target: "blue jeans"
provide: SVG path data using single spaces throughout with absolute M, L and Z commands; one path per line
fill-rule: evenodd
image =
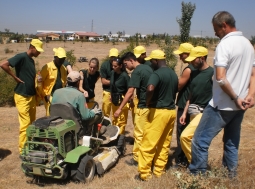
M 193 137 L 192 142 L 192 149 L 191 147 L 192 155 L 192 160 L 190 166 L 189 164 L 189 169 L 191 173 L 196 174 L 199 172 L 203 173 L 207 170 L 208 153 L 208 149 L 210 145 L 213 138 L 223 129 L 224 129 L 223 141 L 224 145 L 223 165 L 227 167 L 229 171 L 236 171 L 238 163 L 238 150 L 240 138 L 241 124 L 244 114 L 244 110 L 230 111 L 226 111 L 220 110 L 209 105 L 204 109 L 203 115 Z

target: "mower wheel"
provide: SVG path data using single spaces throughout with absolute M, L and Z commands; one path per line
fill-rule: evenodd
M 95 168 L 95 163 L 92 156 L 86 155 L 83 157 L 82 157 L 80 162 L 75 176 L 75 180 L 79 181 L 84 183 L 92 181 L 95 174 L 96 166 Z

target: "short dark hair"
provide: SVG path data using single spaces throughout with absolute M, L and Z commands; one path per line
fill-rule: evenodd
M 226 11 L 220 11 L 218 12 L 214 15 L 212 19 L 212 23 L 216 24 L 217 25 L 220 27 L 222 27 L 222 25 L 224 22 L 231 27 L 235 27 L 235 21 L 234 17 L 228 12 Z
M 135 61 L 137 61 L 137 59 L 135 55 L 133 54 L 135 53 L 129 52 L 128 52 L 124 54 L 121 58 L 122 61 L 126 60 L 130 60 L 131 59 Z

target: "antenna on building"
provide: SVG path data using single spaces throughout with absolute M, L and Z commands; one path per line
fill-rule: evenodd
M 92 21 L 91 28 L 91 32 L 93 32 L 93 19 Z

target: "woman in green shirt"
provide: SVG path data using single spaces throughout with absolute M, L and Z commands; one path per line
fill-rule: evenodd
M 111 73 L 110 84 L 111 100 L 113 104 L 112 107 L 112 112 L 115 112 L 119 107 L 128 89 L 129 80 L 130 78 L 127 73 L 125 69 L 125 67 L 122 61 L 118 58 L 113 58 L 112 63 L 111 61 L 112 67 L 113 69 Z M 127 104 L 122 110 L 122 111 L 117 119 L 113 115 L 112 118 L 113 125 L 119 126 L 120 130 L 120 134 L 125 134 L 125 127 L 127 123 L 128 115 L 128 110 Z
M 86 98 L 87 106 L 91 109 L 94 104 L 92 101 L 94 101 L 95 93 L 94 91 L 96 82 L 97 82 L 100 77 L 99 68 L 99 60 L 96 58 L 92 58 L 89 62 L 89 68 L 80 70 L 80 75 L 82 76 L 82 80 L 80 82 L 79 86 L 79 90 L 83 93 Z

